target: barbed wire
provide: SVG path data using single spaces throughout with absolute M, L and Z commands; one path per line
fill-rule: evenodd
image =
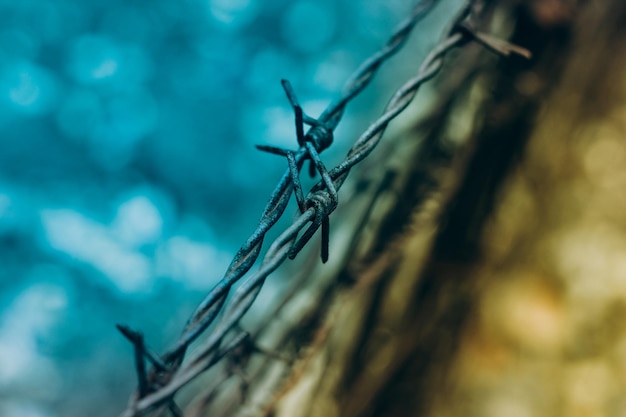
M 142 334 L 119 324 L 118 329 L 134 346 L 138 387 L 122 417 L 133 417 L 168 408 L 173 415 L 178 416 L 183 414 L 173 401 L 173 396 L 184 386 L 217 363 L 247 339 L 248 333 L 238 330 L 238 323 L 257 297 L 267 277 L 288 258 L 294 258 L 321 226 L 322 232 L 322 262 L 328 259 L 329 216 L 337 208 L 339 191 L 352 168 L 368 156 L 379 143 L 389 122 L 405 110 L 417 93 L 419 87 L 438 73 L 442 67 L 444 54 L 473 40 L 501 55 L 517 54 L 527 58 L 531 55 L 527 50 L 477 31 L 474 18 L 480 10 L 479 3 L 469 0 L 456 15 L 442 39 L 425 58 L 416 75 L 404 83 L 393 95 L 381 116 L 368 127 L 355 142 L 343 161 L 330 170 L 326 169 L 318 155 L 332 144 L 334 130 L 342 118 L 346 105 L 368 85 L 382 64 L 402 48 L 415 25 L 426 16 L 439 0 L 423 0 L 413 8 L 408 18 L 401 23 L 385 45 L 364 62 L 347 81 L 341 95 L 316 119 L 304 113 L 289 82 L 283 79 L 282 85 L 295 112 L 296 137 L 299 147 L 296 151 L 262 145 L 257 146 L 260 150 L 287 157 L 288 168 L 272 193 L 256 229 L 238 251 L 222 278 L 200 303 L 187 322 L 178 341 L 160 357 L 147 347 Z M 282 216 L 293 193 L 298 204 L 299 213 L 291 224 L 272 243 L 266 253 L 258 270 L 241 285 L 226 304 L 230 290 L 254 265 L 261 251 L 265 235 Z M 318 172 L 322 178 L 305 196 L 299 179 L 300 171 L 308 159 L 311 176 Z M 193 356 L 183 363 L 188 347 L 213 324 L 207 338 L 200 343 Z M 146 359 L 153 366 L 147 374 L 145 364 Z M 311 127 L 304 133 L 304 124 Z M 220 321 L 215 321 L 221 312 Z

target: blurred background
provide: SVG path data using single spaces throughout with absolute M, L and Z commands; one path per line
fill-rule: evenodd
M 295 148 L 293 116 L 279 82 L 282 77 L 290 79 L 307 113 L 317 117 L 361 61 L 383 44 L 390 32 L 412 5 L 402 0 L 335 1 L 239 0 L 132 0 L 0 0 L 0 415 L 25 417 L 90 416 L 115 415 L 122 410 L 135 384 L 131 346 L 115 331 L 115 323 L 125 323 L 143 331 L 150 346 L 159 352 L 175 339 L 188 315 L 210 287 L 220 278 L 237 248 L 255 227 L 267 198 L 286 166 L 285 160 L 256 151 L 253 144 L 265 143 Z M 337 144 L 323 157 L 332 165 L 340 160 L 358 133 L 378 114 L 391 93 L 418 65 L 405 57 L 392 66 L 352 105 L 336 133 Z M 280 287 L 280 273 L 262 293 L 260 304 Z

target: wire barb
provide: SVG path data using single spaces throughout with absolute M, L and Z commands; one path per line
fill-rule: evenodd
M 313 177 L 316 171 L 320 174 L 327 191 L 326 196 L 313 195 L 305 199 L 300 178 L 300 167 L 295 157 L 296 152 L 281 148 L 264 145 L 255 145 L 259 150 L 287 157 L 290 177 L 297 203 L 301 214 L 309 208 L 314 208 L 316 213 L 313 223 L 300 239 L 293 244 L 289 254 L 289 259 L 294 259 L 304 246 L 311 238 L 317 229 L 322 225 L 321 259 L 323 263 L 327 262 L 329 254 L 329 216 L 338 205 L 338 194 L 333 181 L 321 159 L 319 153 L 326 149 L 332 144 L 333 138 L 332 130 L 328 129 L 323 123 L 307 115 L 303 112 L 291 83 L 287 79 L 282 79 L 281 83 L 295 115 L 296 138 L 301 150 L 304 149 L 310 162 L 309 174 Z M 304 123 L 313 127 L 304 135 Z
M 167 368 L 164 362 L 152 351 L 145 346 L 142 341 L 140 350 L 147 360 L 148 359 L 155 368 L 160 371 L 165 371 Z M 117 324 L 116 327 L 121 334 L 125 337 L 135 346 L 138 344 L 138 339 L 141 338 L 143 339 L 143 335 L 139 332 L 133 330 L 129 327 L 121 324 Z
M 474 40 L 489 50 L 497 54 L 507 57 L 511 55 L 517 55 L 527 59 L 532 59 L 532 53 L 527 49 L 479 31 L 472 27 L 472 25 L 468 22 L 461 22 L 454 28 L 467 36 L 469 40 Z
M 154 411 L 158 413 L 168 406 L 174 415 L 181 415 L 173 400 L 174 395 L 184 386 L 241 346 L 250 336 L 244 332 L 235 332 L 238 323 L 256 299 L 266 279 L 288 258 L 293 259 L 321 227 L 322 242 L 321 257 L 324 263 L 329 257 L 329 217 L 338 205 L 338 193 L 351 169 L 369 155 L 379 143 L 387 125 L 407 107 L 423 84 L 434 77 L 442 69 L 444 56 L 452 50 L 473 41 L 502 56 L 514 54 L 529 58 L 528 50 L 475 30 L 472 19 L 479 11 L 474 0 L 469 0 L 452 21 L 449 30 L 424 60 L 415 76 L 404 83 L 393 95 L 381 116 L 369 126 L 355 142 L 342 162 L 328 171 L 319 155 L 333 143 L 333 132 L 342 118 L 346 105 L 369 84 L 380 67 L 403 46 L 415 25 L 427 15 L 438 0 L 421 0 L 391 36 L 385 45 L 364 62 L 349 79 L 338 98 L 316 119 L 305 114 L 290 83 L 284 79 L 281 83 L 294 112 L 298 150 L 293 151 L 266 145 L 256 145 L 259 150 L 288 158 L 288 167 L 271 195 L 256 229 L 237 253 L 222 278 L 204 298 L 190 317 L 178 341 L 160 358 L 144 346 L 143 336 L 127 327 L 118 325 L 118 330 L 135 345 L 136 364 L 139 383 L 139 398 L 134 398 L 122 417 L 136 417 Z M 253 274 L 229 297 L 230 290 L 253 266 L 260 255 L 265 235 L 282 216 L 294 192 L 300 213 L 269 247 L 258 270 Z M 305 196 L 300 179 L 300 171 L 307 160 L 311 174 L 320 173 L 321 179 Z M 207 338 L 197 346 L 195 354 L 183 362 L 189 345 L 212 326 Z M 146 358 L 154 367 L 147 374 L 140 364 Z M 304 133 L 304 125 L 311 127 Z
M 138 394 L 139 398 L 144 397 L 148 392 L 148 385 L 146 372 L 145 367 L 145 362 L 144 353 L 145 351 L 143 334 L 134 332 L 134 336 L 133 345 L 134 345 L 135 357 L 136 370 L 138 381 Z

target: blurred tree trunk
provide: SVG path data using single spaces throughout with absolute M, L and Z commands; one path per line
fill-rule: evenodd
M 622 0 L 603 1 L 531 0 L 517 4 L 499 2 L 490 13 L 492 28 L 513 26 L 511 41 L 533 51 L 533 61 L 489 57 L 473 45 L 448 62 L 437 87 L 438 105 L 410 131 L 398 136 L 381 159 L 370 164 L 353 184 L 350 208 L 332 219 L 335 232 L 329 266 L 313 266 L 257 338 L 257 343 L 296 356 L 295 363 L 255 354 L 246 367 L 250 383 L 243 401 L 228 394 L 203 409 L 208 415 L 337 416 L 579 416 L 626 416 L 626 182 L 626 3 Z

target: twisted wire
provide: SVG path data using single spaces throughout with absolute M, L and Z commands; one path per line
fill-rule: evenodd
M 198 306 L 187 323 L 178 342 L 164 354 L 164 360 L 170 364 L 183 355 L 188 346 L 212 323 L 222 306 L 228 292 L 234 283 L 249 271 L 259 256 L 265 234 L 278 220 L 282 215 L 288 203 L 292 186 L 289 173 L 285 172 L 271 195 L 262 215 L 257 228 L 238 251 L 221 280 L 207 295 Z M 423 0 L 416 5 L 411 12 L 410 16 L 401 23 L 384 46 L 365 61 L 351 76 L 343 89 L 341 97 L 331 104 L 322 114 L 319 119 L 331 132 L 336 127 L 341 119 L 346 104 L 362 91 L 371 81 L 382 64 L 399 50 L 406 41 L 410 33 L 417 23 L 425 17 L 438 0 Z M 294 156 L 297 165 L 301 166 L 306 156 L 306 148 L 301 146 Z M 311 134 L 315 132 L 315 126 L 306 133 Z
M 332 184 L 321 180 L 312 187 L 301 207 L 301 212 L 290 225 L 273 241 L 264 257 L 258 270 L 243 283 L 226 303 L 231 287 L 245 275 L 255 263 L 260 253 L 265 235 L 283 214 L 296 184 L 292 174 L 294 166 L 298 171 L 313 152 L 320 152 L 324 149 L 312 149 L 321 139 L 311 140 L 311 135 L 319 135 L 321 125 L 330 136 L 342 117 L 346 105 L 368 85 L 381 65 L 401 48 L 413 28 L 436 4 L 438 0 L 423 0 L 414 7 L 409 17 L 400 24 L 387 43 L 360 66 L 346 83 L 341 96 L 326 109 L 307 132 L 298 150 L 289 155 L 290 170 L 285 172 L 270 197 L 257 228 L 239 250 L 222 278 L 200 303 L 186 324 L 178 341 L 159 359 L 146 347 L 140 334 L 124 328 L 123 334 L 134 344 L 136 352 L 142 352 L 154 366 L 147 376 L 142 365 L 136 364 L 140 388 L 131 399 L 129 407 L 123 412 L 122 417 L 135 417 L 168 405 L 175 416 L 177 408 L 173 402 L 173 396 L 181 388 L 215 364 L 236 347 L 248 336 L 245 332 L 233 332 L 258 295 L 267 277 L 279 267 L 288 257 L 293 258 L 316 230 L 322 225 L 323 241 L 328 239 L 328 217 L 336 207 L 337 201 L 332 192 L 341 188 L 351 168 L 367 157 L 379 143 L 389 122 L 405 110 L 424 83 L 435 76 L 442 69 L 444 55 L 453 49 L 473 40 L 502 55 L 516 54 L 528 57 L 528 51 L 474 30 L 471 20 L 474 2 L 469 0 L 453 20 L 441 41 L 435 46 L 424 60 L 417 73 L 394 93 L 381 116 L 369 126 L 355 142 L 343 161 L 327 172 Z M 194 355 L 183 364 L 187 349 L 210 325 L 214 325 L 206 339 L 199 344 Z M 298 241 L 298 235 L 310 223 L 309 227 Z M 220 320 L 214 321 L 221 312 Z

